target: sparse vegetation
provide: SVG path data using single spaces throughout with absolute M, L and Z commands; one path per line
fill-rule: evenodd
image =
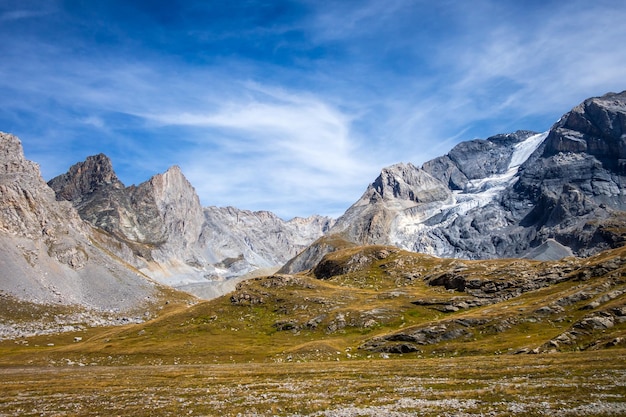
M 543 356 L 510 356 L 408 360 L 404 359 L 345 361 L 345 351 L 338 354 L 339 362 L 264 364 L 257 363 L 206 365 L 99 367 L 68 366 L 61 368 L 1 368 L 3 396 L 0 400 L 0 415 L 7 416 L 94 416 L 100 415 L 169 416 L 193 415 L 200 416 L 373 416 L 383 415 L 404 416 L 430 416 L 451 415 L 460 416 L 503 415 L 540 416 L 549 415 L 572 416 L 585 415 L 612 416 L 625 414 L 626 361 L 622 361 L 624 350 L 552 354 Z
M 0 342 L 3 399 L 0 403 L 0 415 L 248 415 L 320 416 L 415 415 L 555 415 L 617 415 L 626 414 L 626 248 L 617 249 L 589 258 L 546 263 L 524 260 L 468 261 L 439 259 L 382 246 L 346 249 L 327 255 L 320 267 L 301 275 L 275 275 L 243 281 L 231 295 L 193 305 L 180 302 L 165 305 L 151 321 L 119 327 L 93 328 Z M 14 306 L 20 317 L 30 314 Z

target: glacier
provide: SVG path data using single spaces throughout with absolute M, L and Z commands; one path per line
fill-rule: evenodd
M 548 136 L 548 131 L 530 136 L 521 142 L 515 144 L 511 158 L 506 171 L 483 178 L 469 181 L 463 190 L 453 190 L 449 198 L 445 201 L 441 201 L 424 204 L 416 204 L 398 213 L 391 226 L 391 232 L 389 238 L 391 244 L 406 249 L 438 256 L 451 255 L 445 251 L 447 246 L 435 232 L 449 226 L 460 216 L 466 215 L 469 211 L 484 207 L 497 201 L 506 189 L 514 184 L 519 178 L 519 168 L 532 155 Z

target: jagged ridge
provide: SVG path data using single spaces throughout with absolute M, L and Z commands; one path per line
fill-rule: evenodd
M 156 284 L 105 249 L 114 244 L 110 239 L 96 232 L 81 220 L 77 212 L 69 203 L 56 201 L 54 193 L 42 179 L 37 165 L 25 159 L 20 141 L 12 135 L 0 133 L 0 251 L 2 255 L 0 262 L 0 292 L 5 299 L 1 313 L 5 324 L 11 323 L 10 299 L 40 305 L 74 306 L 77 310 L 96 314 L 132 314 L 149 310 L 163 298 L 172 296 L 168 289 Z

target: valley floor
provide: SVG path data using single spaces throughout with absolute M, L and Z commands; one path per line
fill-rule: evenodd
M 0 367 L 0 416 L 184 416 L 481 416 L 520 415 L 597 416 L 626 415 L 626 349 L 610 349 L 601 351 L 531 355 L 512 355 L 427 359 L 406 359 L 346 360 L 344 356 L 334 362 L 218 364 L 213 365 L 122 366 Z

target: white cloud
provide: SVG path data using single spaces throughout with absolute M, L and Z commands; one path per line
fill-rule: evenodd
M 205 139 L 199 133 L 195 140 L 198 144 L 197 151 L 189 154 L 183 166 L 186 174 L 202 196 L 205 203 L 219 205 L 239 203 L 258 210 L 262 204 L 288 217 L 289 207 L 298 206 L 300 210 L 311 204 L 329 203 L 345 209 L 346 193 L 352 194 L 355 200 L 365 187 L 369 178 L 380 168 L 375 165 L 372 155 L 360 151 L 351 126 L 353 118 L 310 94 L 288 92 L 284 89 L 274 89 L 249 83 L 243 100 L 238 102 L 231 98 L 224 100 L 225 104 L 212 111 L 141 115 L 153 123 L 178 126 L 182 129 L 191 128 L 205 128 Z M 335 208 L 333 214 L 339 215 L 341 209 Z M 213 152 L 219 146 L 219 153 Z
M 464 136 L 462 132 L 476 132 L 475 126 L 482 124 L 492 130 L 482 129 L 482 137 L 518 129 L 546 129 L 564 113 L 587 97 L 626 89 L 626 48 L 619 46 L 622 39 L 626 39 L 626 8 L 613 2 L 592 3 L 579 1 L 565 3 L 559 2 L 549 3 L 534 10 L 521 9 L 518 17 L 501 2 L 474 2 L 458 6 L 453 13 L 460 23 L 453 28 L 460 33 L 452 37 L 443 37 L 437 44 L 430 62 L 437 69 L 429 80 L 435 87 L 430 92 L 426 89 L 416 96 L 396 92 L 395 117 L 391 119 L 397 142 L 405 144 L 413 160 L 419 163 L 445 152 L 459 141 L 473 138 Z M 525 120 L 541 116 L 543 124 L 527 125 Z
M 538 20 L 516 25 L 495 21 L 475 38 L 476 48 L 468 48 L 465 42 L 454 45 L 453 51 L 440 58 L 445 63 L 454 67 L 460 76 L 450 87 L 460 95 L 476 96 L 477 92 L 492 89 L 498 97 L 487 110 L 496 114 L 512 110 L 529 114 L 554 111 L 573 106 L 577 101 L 592 95 L 603 94 L 611 88 L 626 88 L 623 83 L 626 78 L 626 48 L 615 47 L 615 42 L 626 37 L 626 26 L 622 24 L 626 18 L 626 10 L 604 3 L 562 3 L 555 9 L 533 15 Z M 510 82 L 512 86 L 499 89 L 500 81 Z

